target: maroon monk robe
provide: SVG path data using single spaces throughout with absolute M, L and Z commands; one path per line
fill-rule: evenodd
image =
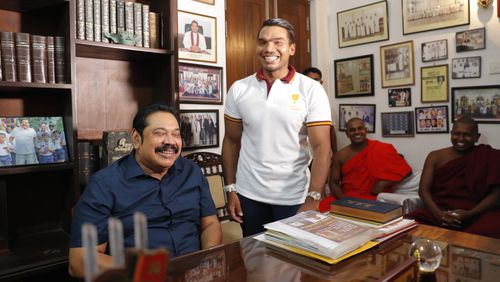
M 437 206 L 442 210 L 451 210 L 455 209 L 470 210 L 485 198 L 492 191 L 493 187 L 500 187 L 500 150 L 493 149 L 488 145 L 478 145 L 465 155 L 461 157 L 454 159 L 436 169 L 433 182 L 431 189 L 431 195 Z M 491 210 L 484 212 L 465 225 L 460 231 L 497 238 L 500 238 L 500 224 L 497 223 L 500 218 L 500 206 Z M 440 226 L 440 222 L 429 212 L 424 208 L 406 215 L 422 223 Z

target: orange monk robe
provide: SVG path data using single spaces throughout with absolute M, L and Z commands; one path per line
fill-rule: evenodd
M 372 188 L 375 183 L 379 181 L 400 181 L 406 177 L 410 172 L 411 168 L 404 159 L 398 153 L 392 145 L 374 140 L 368 140 L 368 144 L 366 148 L 344 163 L 341 169 L 341 184 L 344 195 L 347 196 L 375 200 L 376 196 L 371 193 Z M 328 211 L 331 202 L 335 200 L 334 196 L 329 196 L 320 203 L 319 211 Z

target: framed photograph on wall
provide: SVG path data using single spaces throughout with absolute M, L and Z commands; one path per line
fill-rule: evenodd
M 373 55 L 366 55 L 364 56 L 360 56 L 336 60 L 334 61 L 335 81 L 335 97 L 337 98 L 359 96 L 374 96 L 373 59 Z
M 447 39 L 441 39 L 443 40 L 438 40 L 429 42 L 425 42 L 421 44 L 422 63 L 423 62 L 428 62 L 440 60 L 444 60 L 448 58 L 448 46 Z
M 180 60 L 185 60 L 202 61 L 216 63 L 217 61 L 217 39 L 216 32 L 217 34 L 216 18 L 204 15 L 187 12 L 178 10 L 178 44 L 179 48 L 178 52 Z
M 340 122 L 339 131 L 345 131 L 347 122 L 352 118 L 357 117 L 362 119 L 365 123 L 366 128 L 369 133 L 375 133 L 375 128 L 376 104 L 339 104 L 339 120 Z
M 487 86 L 457 87 L 453 87 L 451 91 L 452 95 L 452 121 L 455 121 L 465 115 L 467 115 L 474 119 L 479 123 L 500 123 L 500 85 L 489 85 Z
M 213 148 L 219 146 L 219 110 L 198 109 L 196 110 L 180 110 L 180 119 L 181 123 L 180 126 L 183 144 L 183 150 L 206 148 Z
M 404 35 L 414 33 L 470 24 L 469 0 L 446 0 L 426 1 L 402 0 L 402 11 L 403 33 Z
M 343 11 L 337 12 L 338 43 L 340 48 L 379 41 L 388 40 L 389 38 L 387 0 L 378 2 L 355 8 Z
M 448 105 L 441 105 L 437 106 L 421 107 L 415 108 L 416 132 L 419 133 L 449 133 L 448 118 Z
M 179 74 L 179 101 L 182 103 L 211 104 L 223 104 L 222 91 L 222 67 L 218 67 L 199 65 L 180 63 L 178 68 Z
M 389 104 L 388 102 L 389 107 L 406 107 L 411 106 L 411 88 L 399 88 L 395 89 L 389 89 L 388 92 L 388 98 Z
M 415 83 L 414 68 L 414 62 L 413 41 L 407 41 L 394 44 L 386 45 L 380 47 L 381 69 L 381 73 L 382 87 L 385 88 L 397 86 L 412 85 Z
M 449 80 L 448 75 L 448 66 L 447 64 L 441 65 L 425 67 L 421 67 L 421 102 L 423 103 L 444 102 L 448 102 L 449 98 L 448 93 L 448 84 Z
M 462 52 L 478 50 L 485 49 L 486 47 L 486 37 L 485 28 L 480 28 L 458 32 L 456 34 L 456 52 Z
M 410 137 L 414 136 L 414 126 L 413 115 L 414 115 L 413 111 L 407 111 L 403 112 L 391 112 L 381 113 L 382 129 L 382 137 Z
M 452 67 L 451 71 L 452 75 L 452 79 L 475 78 L 481 78 L 481 56 L 473 56 L 475 57 L 453 58 L 452 61 Z

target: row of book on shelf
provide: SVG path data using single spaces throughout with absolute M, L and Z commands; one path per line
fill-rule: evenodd
M 416 227 L 417 223 L 411 219 L 402 218 L 402 207 L 398 205 L 376 201 L 345 197 L 333 202 L 329 213 L 322 213 L 315 211 L 306 211 L 285 219 L 273 222 L 265 225 L 266 233 L 257 235 L 255 238 L 264 242 L 271 248 L 289 251 L 298 254 L 329 264 L 336 264 L 342 260 L 371 248 L 410 229 Z
M 57 83 L 65 83 L 65 38 L 58 36 L 46 36 L 27 34 L 29 33 L 0 31 L 0 80 L 12 82 Z
M 130 44 L 141 47 L 154 48 L 160 48 L 161 44 L 160 19 L 160 14 L 155 12 L 150 11 L 150 6 L 146 4 L 121 0 L 76 0 L 76 33 L 77 39 L 104 42 L 115 42 L 110 38 L 123 37 L 129 37 L 129 39 L 133 39 Z

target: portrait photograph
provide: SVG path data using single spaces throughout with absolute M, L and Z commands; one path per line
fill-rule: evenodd
M 373 55 L 364 55 L 366 56 L 361 56 L 336 60 L 334 61 L 335 79 L 335 89 L 336 87 L 335 96 L 337 98 L 359 96 L 374 96 L 373 73 Z
M 222 67 L 217 67 L 191 64 L 179 63 L 179 99 L 181 103 L 212 104 L 222 104 Z
M 406 107 L 411 106 L 411 88 L 399 88 L 395 89 L 389 89 L 388 92 L 388 103 L 389 107 Z
M 414 68 L 414 62 L 413 41 L 407 41 L 405 42 L 382 46 L 380 48 L 382 88 L 385 88 L 397 86 L 413 85 L 415 83 Z
M 451 91 L 452 95 L 452 116 L 454 121 L 464 116 L 468 116 L 474 119 L 479 123 L 500 123 L 500 85 L 490 85 L 488 86 L 456 87 L 453 87 Z
M 415 108 L 416 132 L 419 133 L 449 133 L 448 118 L 448 105 L 440 105 L 442 106 L 419 107 Z
M 219 146 L 219 110 L 180 110 L 180 127 L 183 144 L 183 150 L 206 148 L 214 148 Z
M 381 1 L 375 3 L 339 12 L 337 14 L 338 38 L 339 48 L 374 42 L 388 40 L 389 38 L 387 1 Z
M 447 39 L 442 39 L 444 40 L 438 40 L 429 42 L 425 42 L 421 44 L 422 62 L 428 62 L 440 60 L 444 60 L 448 58 L 448 46 Z
M 453 58 L 452 61 L 452 67 L 451 71 L 452 75 L 452 79 L 478 78 L 482 77 L 481 76 L 481 56 L 473 56 L 475 57 Z
M 60 163 L 64 163 L 69 161 L 66 136 L 62 117 L 0 117 L 0 167 L 32 165 L 38 165 Z
M 373 134 L 375 131 L 375 124 L 376 104 L 339 104 L 339 121 L 340 125 L 339 127 L 339 131 L 346 131 L 346 125 L 348 121 L 352 118 L 356 117 L 361 118 L 364 122 L 368 132 Z
M 410 137 L 414 136 L 414 126 L 413 115 L 414 115 L 413 111 L 407 111 L 403 112 L 391 112 L 381 113 L 382 129 L 382 137 Z
M 478 50 L 486 48 L 486 38 L 485 28 L 477 28 L 479 29 L 468 30 L 456 33 L 456 52 L 464 52 Z
M 469 0 L 444 0 L 424 1 L 402 0 L 402 10 L 403 32 L 404 35 L 414 33 L 470 24 Z
M 216 63 L 217 61 L 217 41 L 216 34 L 217 30 L 216 23 L 216 18 L 199 14 L 192 13 L 178 10 L 178 33 L 179 59 L 184 60 L 202 61 Z
M 448 86 L 449 82 L 448 73 L 448 66 L 447 64 L 441 65 L 425 67 L 421 68 L 421 103 L 444 102 L 448 102 L 449 98 L 448 93 Z

